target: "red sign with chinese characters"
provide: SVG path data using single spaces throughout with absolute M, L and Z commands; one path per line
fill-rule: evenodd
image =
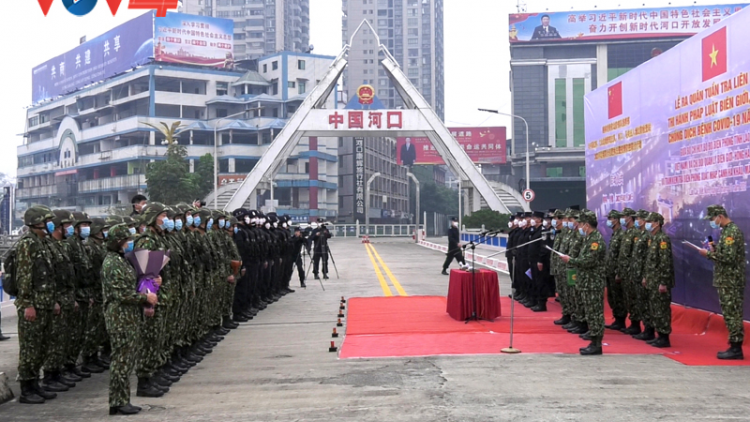
M 335 129 L 403 129 L 403 111 L 365 111 L 343 110 L 338 110 L 328 115 L 328 123 Z
M 507 160 L 506 141 L 506 127 L 466 127 L 464 128 L 449 128 L 452 134 L 473 162 L 487 164 L 505 164 Z M 428 138 L 424 137 L 397 138 L 397 162 L 402 165 L 423 164 L 440 165 L 445 164 L 443 160 Z

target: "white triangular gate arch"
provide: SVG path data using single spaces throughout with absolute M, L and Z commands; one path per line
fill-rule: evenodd
M 315 86 L 268 148 L 225 206 L 224 210 L 232 210 L 242 207 L 250 196 L 270 178 L 276 175 L 302 137 L 318 136 L 325 137 L 385 137 L 426 136 L 447 165 L 462 182 L 470 182 L 483 198 L 491 209 L 503 213 L 511 212 L 450 132 L 431 107 L 405 75 L 385 46 L 381 44 L 376 32 L 368 21 L 364 20 L 350 38 L 350 43 L 345 46 L 333 62 L 323 79 Z M 404 101 L 404 110 L 372 110 L 383 117 L 382 125 L 375 127 L 365 124 L 353 128 L 345 124 L 347 115 L 338 113 L 362 113 L 361 111 L 345 110 L 328 110 L 323 108 L 347 64 L 346 58 L 355 35 L 366 24 L 376 38 L 380 50 L 384 56 L 381 64 Z M 516 191 L 509 192 L 528 212 L 529 206 Z M 394 125 L 389 123 L 392 116 Z

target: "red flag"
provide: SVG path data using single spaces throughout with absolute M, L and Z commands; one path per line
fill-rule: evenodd
M 702 39 L 702 81 L 704 82 L 727 72 L 727 47 L 726 26 Z
M 107 0 L 107 2 L 113 15 L 114 17 L 120 5 L 122 0 Z
M 611 119 L 621 115 L 623 112 L 622 99 L 622 82 L 618 82 L 608 88 L 608 118 Z
M 50 8 L 53 1 L 54 0 L 38 0 L 40 6 L 44 15 L 46 16 Z

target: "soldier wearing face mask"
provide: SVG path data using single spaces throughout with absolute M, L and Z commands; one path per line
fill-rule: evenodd
M 451 220 L 451 226 L 449 230 L 448 237 L 449 241 L 448 250 L 446 254 L 446 259 L 443 265 L 442 274 L 446 276 L 450 274 L 446 271 L 454 259 L 464 266 L 466 264 L 462 253 L 460 241 L 460 235 L 458 227 L 458 219 L 454 217 Z
M 251 261 L 253 256 L 252 249 L 251 234 L 249 228 L 249 223 L 248 210 L 242 208 L 238 208 L 231 213 L 237 220 L 233 240 L 236 245 L 242 261 L 244 273 L 239 278 L 236 283 L 234 299 L 232 306 L 233 318 L 234 322 L 246 322 L 256 315 L 251 313 L 250 294 L 250 283 L 249 279 L 253 273 Z
M 509 228 L 508 237 L 507 239 L 505 256 L 508 263 L 508 268 L 512 283 L 514 283 L 515 275 L 513 267 L 514 267 L 513 258 L 515 255 L 515 251 L 511 250 L 516 244 L 516 239 L 517 235 L 521 229 L 519 228 L 518 224 L 523 213 L 518 212 L 511 218 L 508 224 Z
M 554 322 L 555 325 L 564 326 L 570 323 L 573 310 L 571 293 L 567 283 L 566 264 L 561 260 L 559 255 L 553 253 L 550 256 L 550 262 L 551 272 L 555 282 L 555 286 L 562 309 L 562 317 Z M 568 220 L 566 217 L 566 211 L 560 210 L 555 210 L 551 224 L 554 235 L 553 249 L 563 254 L 567 253 L 571 231 L 568 227 Z
M 650 212 L 643 210 L 639 210 L 636 214 L 635 227 L 639 230 L 634 238 L 634 244 L 631 257 L 630 266 L 631 276 L 635 283 L 636 299 L 633 311 L 636 315 L 635 320 L 643 321 L 644 327 L 643 331 L 638 334 L 633 336 L 633 338 L 646 341 L 654 340 L 655 336 L 655 331 L 650 317 L 650 313 L 648 303 L 648 293 L 641 282 L 643 278 L 645 261 L 648 251 L 648 242 L 651 237 L 645 226 L 645 220 L 648 216 Z
M 331 234 L 325 224 L 321 224 L 317 229 L 314 229 L 311 235 L 311 239 L 313 243 L 313 273 L 315 279 L 319 279 L 319 270 L 322 270 L 323 279 L 328 279 L 328 241 L 331 237 Z M 320 262 L 322 259 L 322 268 L 320 268 Z
M 563 327 L 567 329 L 570 333 L 582 335 L 588 332 L 588 325 L 586 322 L 586 317 L 584 305 L 577 286 L 574 284 L 569 286 L 569 296 L 571 311 L 571 322 Z M 579 225 L 579 219 L 581 212 L 577 206 L 571 206 L 570 210 L 566 215 L 568 222 L 568 228 L 571 232 L 569 238 L 566 254 L 572 257 L 577 257 L 580 253 L 584 236 L 583 230 Z M 566 283 L 568 278 L 567 276 L 568 270 L 575 269 L 566 263 L 565 271 Z
M 528 265 L 531 271 L 531 278 L 529 281 L 528 297 L 530 298 L 524 303 L 535 312 L 542 312 L 547 310 L 546 305 L 547 299 L 546 288 L 546 278 L 548 270 L 546 272 L 542 255 L 543 246 L 542 239 L 545 229 L 543 225 L 543 221 L 545 216 L 544 212 L 538 211 L 534 211 L 529 221 L 530 225 L 530 229 L 529 242 L 535 242 L 528 245 Z
M 520 292 L 518 302 L 527 307 L 534 306 L 533 299 L 530 288 L 531 286 L 531 280 L 527 274 L 530 270 L 531 266 L 529 262 L 529 245 L 525 245 L 517 249 L 516 262 L 516 290 Z M 532 227 L 530 222 L 533 214 L 532 212 L 524 212 L 523 219 L 519 222 L 519 226 L 522 230 L 517 239 L 518 246 L 529 242 L 533 233 L 531 229 Z

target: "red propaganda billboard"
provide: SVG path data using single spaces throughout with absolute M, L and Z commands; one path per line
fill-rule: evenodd
M 507 159 L 506 142 L 506 127 L 465 127 L 463 128 L 449 128 L 452 134 L 473 162 L 480 164 L 505 164 Z M 445 164 L 442 158 L 427 137 L 406 137 L 397 139 L 397 163 L 408 166 L 415 164 L 432 165 L 441 165 Z
M 652 38 L 682 36 L 691 36 L 701 31 L 719 24 L 722 20 L 742 10 L 746 4 L 733 4 L 729 5 L 700 5 L 653 8 L 535 13 L 517 13 L 509 15 L 509 43 L 590 41 Z

